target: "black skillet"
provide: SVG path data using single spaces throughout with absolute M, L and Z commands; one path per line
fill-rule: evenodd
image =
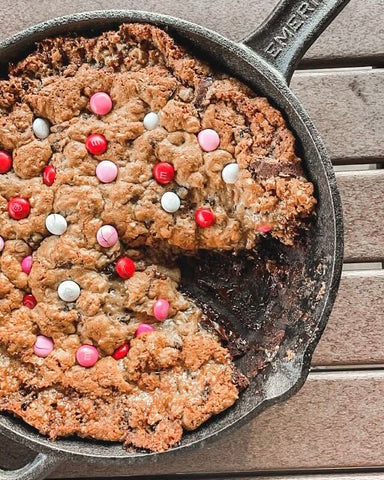
M 312 354 L 325 326 L 335 299 L 341 272 L 343 251 L 343 237 L 341 204 L 332 167 L 322 140 L 307 114 L 288 86 L 292 73 L 307 49 L 348 2 L 348 0 L 283 0 L 265 22 L 251 35 L 240 43 L 236 43 L 200 26 L 175 18 L 151 13 L 130 11 L 101 11 L 77 14 L 52 20 L 27 29 L 0 44 L 0 67 L 4 76 L 8 62 L 21 58 L 33 49 L 33 43 L 46 37 L 76 32 L 89 35 L 117 27 L 124 22 L 148 22 L 164 28 L 190 46 L 195 52 L 234 75 L 268 98 L 284 115 L 298 140 L 298 152 L 303 159 L 308 176 L 314 182 L 318 199 L 317 218 L 302 246 L 290 250 L 268 241 L 261 244 L 259 252 L 248 257 L 207 257 L 202 271 L 192 260 L 186 260 L 190 274 L 185 280 L 184 288 L 202 301 L 202 306 L 216 315 L 219 320 L 225 318 L 233 332 L 236 348 L 244 354 L 238 360 L 239 367 L 253 379 L 234 407 L 208 422 L 194 432 L 187 433 L 178 446 L 163 454 L 126 451 L 119 445 L 73 438 L 51 442 L 21 421 L 5 414 L 0 414 L 0 433 L 38 452 L 36 458 L 22 469 L 13 472 L 0 470 L 0 479 L 34 480 L 44 478 L 61 464 L 73 460 L 90 462 L 107 475 L 127 474 L 132 475 L 171 473 L 171 458 L 186 447 L 201 445 L 208 439 L 264 410 L 267 406 L 286 399 L 302 386 L 308 374 Z M 265 259 L 271 259 L 277 268 L 275 273 L 264 269 Z M 269 349 L 270 365 L 264 365 L 263 349 Z M 209 277 L 205 282 L 199 282 L 200 273 Z M 212 275 L 213 268 L 218 268 L 221 273 Z

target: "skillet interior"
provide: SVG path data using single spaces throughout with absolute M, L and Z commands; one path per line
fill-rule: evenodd
M 33 47 L 34 42 L 46 37 L 76 31 L 91 35 L 113 28 L 124 22 L 149 22 L 168 29 L 170 34 L 187 41 L 197 55 L 210 58 L 213 65 L 222 67 L 268 98 L 283 113 L 299 141 L 297 147 L 309 179 L 314 182 L 318 201 L 317 218 L 302 245 L 296 250 L 288 249 L 276 243 L 263 242 L 260 253 L 236 257 L 218 254 L 203 254 L 204 262 L 197 263 L 192 259 L 181 259 L 181 264 L 187 267 L 188 275 L 184 275 L 184 289 L 201 300 L 205 309 L 212 309 L 227 318 L 235 336 L 239 334 L 237 345 L 246 352 L 238 361 L 240 368 L 253 377 L 261 366 L 265 353 L 248 346 L 263 341 L 280 347 L 268 368 L 256 376 L 235 406 L 205 424 L 196 431 L 186 434 L 178 447 L 171 449 L 166 455 L 184 447 L 197 444 L 242 420 L 250 414 L 259 412 L 271 404 L 288 397 L 301 387 L 307 375 L 313 351 L 324 328 L 336 294 L 342 263 L 342 231 L 340 202 L 331 165 L 318 134 L 298 102 L 280 77 L 251 51 L 201 27 L 169 17 L 141 12 L 112 11 L 80 14 L 51 21 L 32 28 L 0 44 L 0 64 L 4 76 L 4 65 L 26 55 Z M 153 453 L 127 452 L 119 445 L 76 439 L 64 439 L 51 443 L 22 422 L 5 415 L 0 415 L 0 426 L 6 434 L 44 451 L 53 450 L 101 458 L 142 457 L 156 457 Z M 272 274 L 265 269 L 265 259 L 275 259 L 277 267 Z M 213 265 L 220 266 L 218 274 L 213 272 Z M 198 267 L 204 263 L 203 271 Z

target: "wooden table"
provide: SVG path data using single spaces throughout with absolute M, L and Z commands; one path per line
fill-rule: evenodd
M 201 449 L 182 454 L 171 462 L 161 462 L 151 471 L 142 470 L 142 475 L 170 475 L 184 472 L 186 480 L 199 473 L 198 478 L 259 478 L 316 480 L 331 479 L 384 480 L 384 273 L 382 262 L 384 258 L 384 99 L 384 19 L 384 0 L 352 0 L 350 4 L 309 51 L 292 81 L 293 88 L 308 110 L 322 134 L 334 162 L 343 201 L 346 228 L 345 269 L 337 302 L 328 326 L 314 357 L 312 373 L 301 392 L 284 404 L 275 406 L 232 434 Z M 210 27 L 231 38 L 240 40 L 263 18 L 278 1 L 274 0 L 212 0 L 208 1 L 156 0 L 38 0 L 0 0 L 0 37 L 4 37 L 31 24 L 56 16 L 84 10 L 108 8 L 127 8 L 157 11 L 181 17 Z M 34 455 L 0 436 L 0 462 L 4 467 L 17 468 Z M 67 465 L 53 473 L 52 478 L 89 476 L 90 472 L 85 465 Z M 92 476 L 124 475 L 123 471 L 92 472 Z

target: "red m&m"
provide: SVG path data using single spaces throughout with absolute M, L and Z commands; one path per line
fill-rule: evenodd
M 34 309 L 37 304 L 36 298 L 31 294 L 26 294 L 23 298 L 23 305 L 30 309 Z
M 30 210 L 30 206 L 29 201 L 23 198 L 19 197 L 15 197 L 11 199 L 10 199 L 8 203 L 8 212 L 10 217 L 16 220 L 20 220 L 25 218 L 29 216 Z
M 12 159 L 11 155 L 7 152 L 3 150 L 0 150 L 0 174 L 4 174 L 8 172 L 12 167 Z
M 95 155 L 100 155 L 104 153 L 106 151 L 107 147 L 107 141 L 105 137 L 103 135 L 99 134 L 92 134 L 87 137 L 85 144 L 87 150 L 90 154 Z
M 43 181 L 45 185 L 50 186 L 54 183 L 56 176 L 56 172 L 55 168 L 51 165 L 47 165 L 49 166 L 46 166 L 43 172 Z
M 115 360 L 119 360 L 125 357 L 126 356 L 128 352 L 130 347 L 128 343 L 125 343 L 122 345 L 117 349 L 115 351 L 113 355 L 113 357 Z
M 130 258 L 126 257 L 120 257 L 116 263 L 116 271 L 121 278 L 126 279 L 130 278 L 134 275 L 135 271 L 135 265 L 133 261 Z
M 174 179 L 175 173 L 174 166 L 169 163 L 165 162 L 161 162 L 157 164 L 156 164 L 153 169 L 153 173 L 154 177 L 159 184 L 166 184 L 170 183 Z
M 203 228 L 209 227 L 213 225 L 215 222 L 215 216 L 213 212 L 208 208 L 200 208 L 195 211 L 195 220 L 198 225 Z

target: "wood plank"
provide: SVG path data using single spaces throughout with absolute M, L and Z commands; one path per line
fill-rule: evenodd
M 303 63 L 307 66 L 320 65 L 334 67 L 338 65 L 383 65 L 384 41 L 384 31 L 382 21 L 384 10 L 384 4 L 383 0 L 351 0 L 350 2 L 341 13 L 313 45 L 308 52 Z
M 384 111 L 382 107 L 384 103 L 384 69 L 350 70 L 346 71 L 306 72 L 300 72 L 295 74 L 292 81 L 292 87 L 295 92 L 306 108 L 320 132 L 333 159 L 337 163 L 376 163 L 377 159 L 384 159 L 382 136 L 384 129 Z
M 347 262 L 382 261 L 384 258 L 384 217 L 383 213 L 384 201 L 384 170 L 370 170 L 362 172 L 337 172 L 337 180 L 342 198 L 345 226 L 345 258 Z
M 384 349 L 382 348 L 384 335 L 384 324 L 383 320 L 384 304 L 384 270 L 379 271 L 347 272 L 343 273 L 338 296 L 328 324 L 314 355 L 312 365 L 317 366 L 331 366 L 354 365 L 384 364 Z
M 349 473 L 343 474 L 338 473 L 328 474 L 314 474 L 312 475 L 307 473 L 296 475 L 287 474 L 283 476 L 278 475 L 268 476 L 245 476 L 238 477 L 237 475 L 229 477 L 215 477 L 219 480 L 237 480 L 235 479 L 244 480 L 384 480 L 384 473 L 358 473 L 353 472 Z M 205 477 L 208 479 L 214 480 L 214 477 Z
M 202 476 L 194 477 L 181 475 L 173 476 L 167 476 L 166 480 L 192 480 L 193 477 L 197 480 L 384 480 L 384 473 L 356 473 L 352 472 L 348 474 L 313 474 L 313 475 L 305 473 L 297 475 L 288 473 L 283 476 L 278 475 L 258 476 L 242 476 L 244 475 L 239 476 L 235 473 L 228 477 L 218 476 Z M 160 480 L 165 478 L 157 476 L 155 477 L 136 477 L 131 480 L 139 480 L 145 478 L 145 480 Z M 116 480 L 123 480 L 128 477 L 112 477 Z M 93 478 L 87 478 L 83 480 L 93 480 Z
M 131 475 L 153 475 L 155 468 L 156 476 L 161 475 L 200 473 L 205 475 L 208 471 L 212 476 L 219 474 L 259 472 L 309 470 L 316 470 L 336 468 L 384 468 L 384 428 L 382 418 L 384 407 L 384 371 L 366 371 L 358 372 L 312 373 L 303 389 L 294 397 L 285 403 L 271 408 L 244 426 L 214 442 L 210 442 L 201 449 L 190 450 L 171 458 L 166 455 L 159 457 L 156 466 L 143 464 L 120 466 L 116 465 L 100 467 L 84 461 L 68 462 L 53 474 L 53 478 L 90 477 L 105 477 L 112 474 L 116 476 Z M 15 447 L 22 455 L 24 447 Z M 5 457 L 0 453 L 1 462 Z
M 181 0 L 96 0 L 67 0 L 63 2 L 53 2 L 49 0 L 40 0 L 38 9 L 29 8 L 28 2 L 22 0 L 0 1 L 0 11 L 1 39 L 27 26 L 57 16 L 88 10 L 117 8 L 145 10 L 177 16 L 201 24 L 235 40 L 240 40 L 249 34 L 261 20 L 265 18 L 276 4 L 278 0 L 260 0 L 253 2 L 246 0 L 212 0 L 208 3 L 201 0 L 192 3 Z M 306 59 L 311 62 L 354 64 L 381 62 L 384 51 L 384 32 L 382 28 L 382 16 L 384 12 L 384 4 L 382 0 L 352 0 L 347 7 L 308 52 Z M 12 17 L 12 22 L 7 21 Z

